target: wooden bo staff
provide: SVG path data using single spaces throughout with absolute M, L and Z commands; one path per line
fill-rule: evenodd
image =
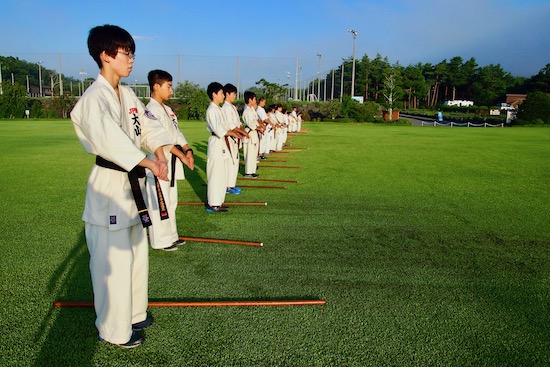
M 277 179 L 273 179 L 257 178 L 247 178 L 243 177 L 241 178 L 236 179 L 239 180 L 253 180 L 257 181 L 276 182 L 283 182 L 294 183 L 298 183 L 298 181 L 296 180 Z
M 152 301 L 148 302 L 148 307 L 233 307 L 256 306 L 295 306 L 318 305 L 326 305 L 326 300 L 270 300 L 266 301 L 258 300 L 256 301 L 252 300 L 250 301 L 206 301 L 200 302 L 164 301 Z M 79 302 L 57 301 L 52 303 L 53 307 L 93 307 L 93 302 Z
M 245 185 L 239 185 L 236 187 L 243 188 L 256 188 L 275 189 L 286 189 L 286 187 L 284 186 L 263 186 Z M 259 180 L 256 178 L 250 178 L 253 180 Z M 203 186 L 208 186 L 205 184 L 203 184 Z
M 301 167 L 299 166 L 278 166 L 262 165 L 261 167 L 262 169 L 269 168 L 282 168 L 297 169 L 301 169 Z
M 253 188 L 270 189 L 286 189 L 286 187 L 284 186 L 274 186 L 252 185 L 240 185 L 237 187 L 244 188 Z
M 226 202 L 222 204 L 224 205 L 229 206 L 267 206 L 267 202 Z M 203 202 L 178 202 L 178 205 L 192 205 L 203 206 L 206 204 Z
M 243 245 L 247 246 L 251 246 L 262 247 L 264 243 L 260 242 L 243 241 L 235 240 L 230 240 L 210 238 L 188 237 L 184 236 L 180 236 L 179 239 L 180 240 L 196 242 L 217 243 L 224 244 Z

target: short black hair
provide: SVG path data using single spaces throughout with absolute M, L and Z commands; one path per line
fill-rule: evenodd
M 224 87 L 223 85 L 224 94 L 229 94 L 233 92 L 237 93 L 237 88 L 233 84 L 227 83 Z
M 112 57 L 116 57 L 117 52 L 120 48 L 128 52 L 135 53 L 135 42 L 129 32 L 115 25 L 104 25 L 102 26 L 97 26 L 91 29 L 87 40 L 89 53 L 96 62 L 100 69 L 102 68 L 101 58 L 100 55 L 103 52 Z
M 247 104 L 248 106 L 249 101 L 255 98 L 256 96 L 254 92 L 250 91 L 246 91 L 244 92 L 244 96 L 245 104 Z
M 209 84 L 207 88 L 207 93 L 211 101 L 213 100 L 213 95 L 214 93 L 218 93 L 221 90 L 223 90 L 223 85 L 218 82 L 213 82 Z
M 161 85 L 165 82 L 171 82 L 173 79 L 171 74 L 163 70 L 155 69 L 157 70 L 153 70 L 148 73 L 148 82 L 152 92 L 153 89 L 155 84 L 157 84 Z

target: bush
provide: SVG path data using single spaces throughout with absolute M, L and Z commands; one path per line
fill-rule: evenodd
M 517 116 L 518 120 L 523 120 L 527 121 L 532 124 L 535 124 L 535 120 L 541 120 L 545 124 L 550 124 L 550 96 L 545 93 L 541 92 L 534 92 L 527 95 L 526 100 L 520 106 Z
M 355 100 L 351 99 L 351 97 L 347 96 L 343 99 L 342 106 L 342 112 L 345 118 L 349 118 L 357 122 L 373 122 L 376 117 L 380 114 L 380 107 L 376 102 L 367 101 L 361 104 Z

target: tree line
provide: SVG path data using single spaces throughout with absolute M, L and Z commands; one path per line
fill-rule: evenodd
M 513 93 L 527 94 L 535 91 L 550 92 L 550 64 L 546 65 L 535 75 L 528 78 L 515 76 L 505 70 L 498 64 L 479 66 L 475 58 L 465 60 L 458 55 L 449 60 L 445 59 L 436 64 L 426 63 L 418 63 L 405 66 L 390 63 L 387 58 L 378 54 L 372 60 L 366 55 L 356 61 L 354 94 L 368 100 L 386 104 L 389 80 L 394 84 L 394 98 L 400 108 L 411 109 L 436 107 L 448 100 L 473 100 L 477 106 L 494 106 L 505 100 L 506 94 Z M 339 67 L 328 72 L 320 83 L 325 83 L 319 92 L 316 80 L 311 81 L 308 90 L 316 91 L 317 97 L 322 100 L 328 100 L 332 95 L 339 100 L 341 89 L 346 95 L 351 95 L 352 69 L 352 60 L 346 59 Z M 329 96 L 324 97 L 324 88 L 328 91 Z
M 382 107 L 390 111 L 394 108 L 413 110 L 420 108 L 437 109 L 444 101 L 457 99 L 472 100 L 479 106 L 493 106 L 503 101 L 507 93 L 529 94 L 524 107 L 539 112 L 520 113 L 518 122 L 527 123 L 533 122 L 550 124 L 550 117 L 544 114 L 550 89 L 550 63 L 530 78 L 513 76 L 499 65 L 479 66 L 474 58 L 465 61 L 459 56 L 444 60 L 437 64 L 419 63 L 403 67 L 399 63 L 390 64 L 387 58 L 378 54 L 372 61 L 367 55 L 356 61 L 355 96 L 363 96 L 366 103 L 360 105 L 351 100 L 351 61 L 345 60 L 340 67 L 328 73 L 322 82 L 327 82 L 319 92 L 327 90 L 326 102 L 314 105 L 312 110 L 303 111 L 307 117 L 320 119 L 342 117 L 358 121 L 373 121 L 376 110 Z M 66 118 L 77 100 L 69 92 L 60 97 L 58 90 L 50 100 L 30 98 L 25 84 L 38 84 L 38 65 L 10 57 L 0 57 L 3 73 L 2 94 L 0 98 L 0 118 L 22 118 L 29 109 L 31 117 Z M 196 83 L 186 81 L 177 85 L 172 103 L 181 119 L 202 119 L 210 101 L 205 90 Z M 290 107 L 298 101 L 288 101 L 288 86 L 270 82 L 261 78 L 252 89 L 257 95 L 266 97 L 269 103 L 284 103 Z M 76 79 L 63 77 L 64 90 L 70 82 L 79 83 Z M 316 79 L 306 88 L 314 92 L 319 85 Z M 53 75 L 55 71 L 43 69 L 43 75 Z M 10 79 L 13 73 L 13 85 Z M 340 96 L 341 89 L 344 95 Z

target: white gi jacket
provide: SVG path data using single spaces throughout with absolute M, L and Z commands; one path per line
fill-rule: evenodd
M 207 158 L 216 159 L 220 158 L 229 159 L 230 157 L 224 136 L 230 129 L 226 121 L 221 108 L 212 101 L 206 111 L 206 122 L 207 130 L 212 133 L 208 140 L 207 154 Z
M 222 111 L 224 112 L 227 124 L 230 130 L 241 126 L 241 123 L 239 115 L 237 110 L 235 106 L 232 104 L 228 102 L 224 102 L 223 106 L 222 107 Z
M 151 98 L 146 107 L 156 118 L 159 122 L 166 130 L 171 139 L 173 144 L 182 146 L 182 147 L 188 144 L 188 142 L 180 130 L 178 125 L 177 116 L 169 106 L 162 104 Z M 175 180 L 181 180 L 185 179 L 184 170 L 180 160 L 177 158 L 175 174 Z M 170 179 L 174 174 L 171 170 L 172 153 L 165 153 L 168 163 L 169 174 L 168 175 Z M 154 154 L 148 153 L 148 158 L 155 159 Z M 148 170 L 147 174 L 152 177 L 152 172 Z
M 254 108 L 247 106 L 243 112 L 243 121 L 248 128 L 250 128 L 249 137 L 250 135 L 250 142 L 253 144 L 258 144 L 259 140 L 258 133 L 256 129 L 258 126 L 258 116 Z
M 82 145 L 88 153 L 100 156 L 129 171 L 145 158 L 145 154 L 140 148 L 153 152 L 160 146 L 165 146 L 165 152 L 172 148 L 172 141 L 162 126 L 150 115 L 131 89 L 120 85 L 120 104 L 116 92 L 104 77 L 100 74 L 95 81 L 86 91 L 77 103 L 71 113 L 71 117 L 77 135 Z M 130 227 L 141 222 L 132 193 L 127 173 L 94 165 L 88 179 L 85 206 L 82 218 L 85 222 L 95 225 L 107 227 L 112 231 Z M 144 194 L 144 179 L 140 179 L 141 190 Z

